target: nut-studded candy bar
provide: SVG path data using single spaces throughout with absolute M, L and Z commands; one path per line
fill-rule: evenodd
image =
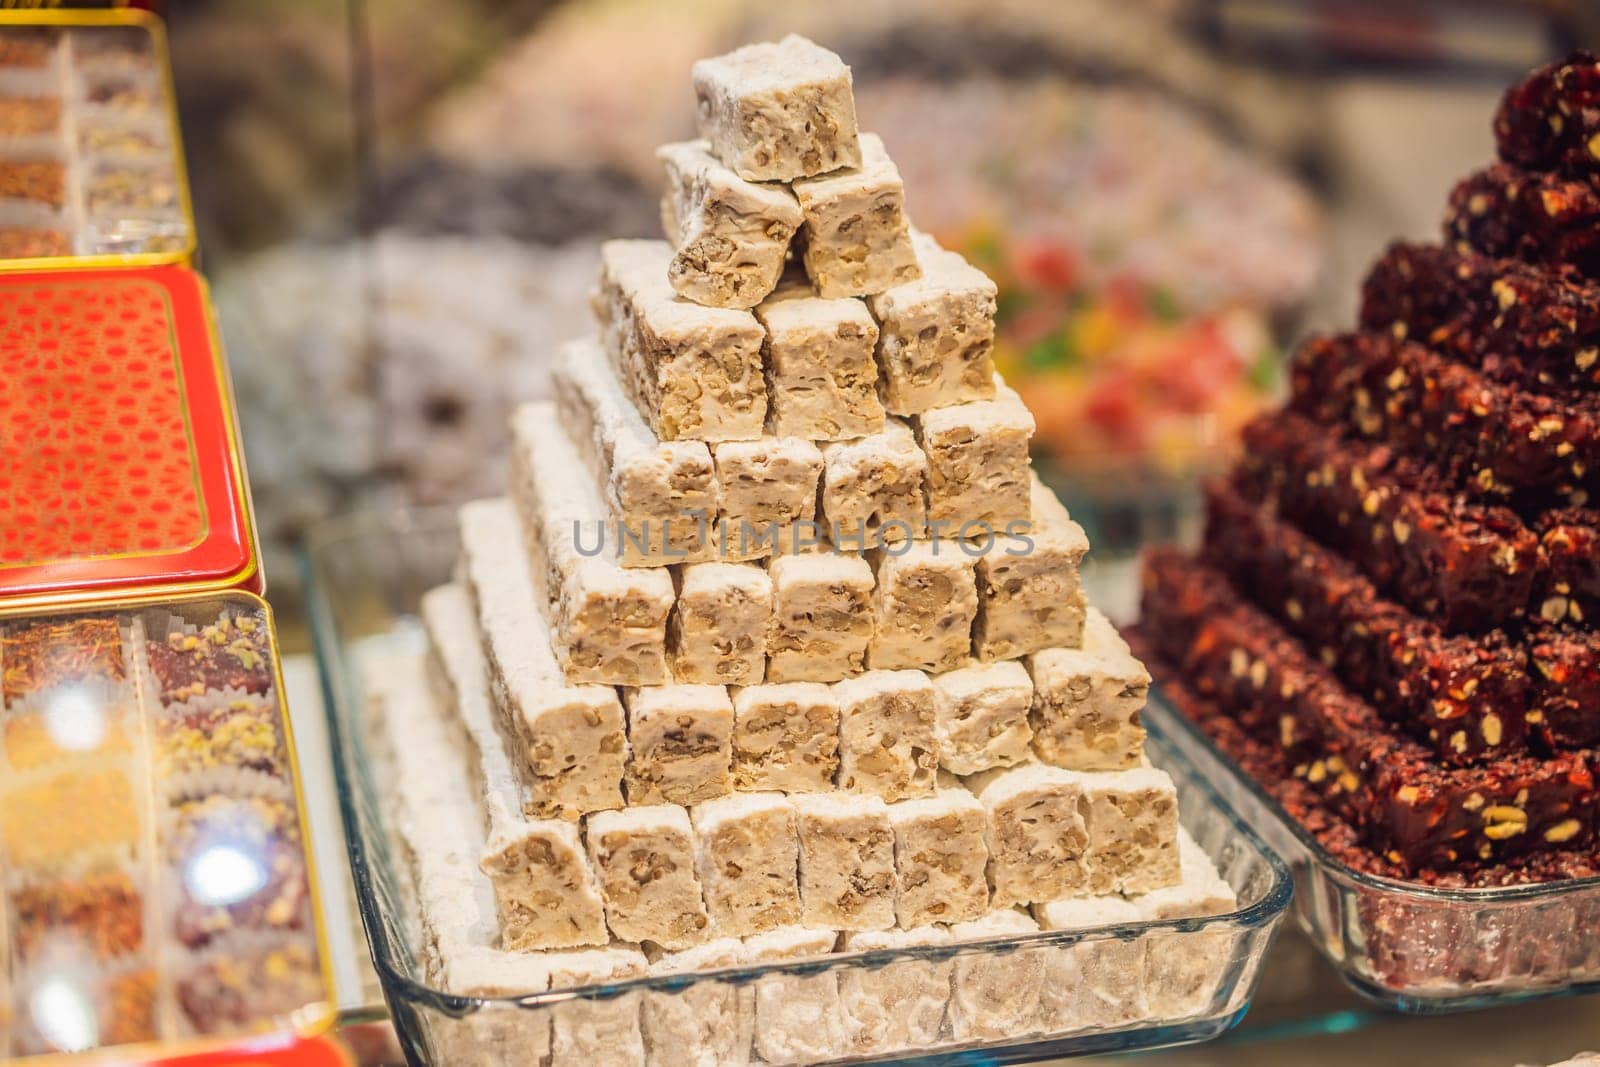
M 1275 740 L 1293 762 L 1296 775 L 1312 786 L 1329 806 L 1359 826 L 1372 845 L 1405 871 L 1476 866 L 1510 856 L 1588 840 L 1593 830 L 1595 794 L 1593 775 L 1583 755 L 1564 754 L 1543 761 L 1509 756 L 1481 767 L 1449 768 L 1431 759 L 1424 748 L 1408 736 L 1385 730 L 1375 710 L 1346 691 L 1265 615 L 1246 605 L 1219 574 L 1170 550 L 1146 557 L 1143 610 L 1156 624 L 1147 631 L 1157 651 L 1186 673 L 1197 692 L 1227 707 L 1256 737 Z
M 677 577 L 677 597 L 667 624 L 667 651 L 677 683 L 749 686 L 761 682 L 764 675 L 773 597 L 771 580 L 763 567 L 749 564 L 710 562 L 685 565 Z
M 883 431 L 885 410 L 877 394 L 878 369 L 874 355 L 880 331 L 865 303 L 858 299 L 823 299 L 808 286 L 797 282 L 785 283 L 753 310 L 767 332 L 766 353 L 772 433 L 818 441 L 851 440 Z
M 1600 510 L 1589 508 L 1570 508 L 1546 512 L 1538 523 L 1541 570 L 1531 614 L 1548 623 L 1564 622 L 1578 626 L 1600 617 Z
M 694 804 L 731 792 L 731 737 L 733 726 L 733 708 L 724 686 L 678 684 L 624 690 L 624 702 L 627 710 L 629 750 L 625 781 L 628 804 Z
M 904 211 L 904 189 L 898 170 L 876 134 L 860 135 L 861 161 L 858 167 L 795 181 L 792 186 L 804 216 L 802 252 L 806 273 L 820 296 L 831 298 L 876 294 L 918 278 L 922 274 Z
M 862 671 L 872 630 L 871 597 L 873 578 L 870 566 L 861 557 L 824 553 L 810 553 L 772 559 L 767 566 L 774 588 L 773 624 L 769 638 L 768 682 L 834 681 Z
M 1477 371 L 1412 342 L 1399 341 L 1386 334 L 1348 334 L 1314 339 L 1303 347 L 1292 368 L 1292 407 L 1308 416 L 1331 423 L 1348 423 L 1364 436 L 1387 441 L 1417 456 L 1445 455 L 1460 485 L 1492 501 L 1581 503 L 1588 498 L 1600 465 L 1600 404 L 1583 395 L 1564 400 L 1493 382 Z
M 627 744 L 622 707 L 614 688 L 592 685 L 570 686 L 553 652 L 550 635 L 537 600 L 515 510 L 509 500 L 497 499 L 466 504 L 459 513 L 463 573 L 477 610 L 494 701 L 513 765 L 530 791 L 530 815 L 575 818 L 590 811 L 620 807 Z
M 1550 750 L 1600 745 L 1600 632 L 1559 627 L 1539 627 L 1527 637 L 1527 651 L 1531 670 L 1533 705 L 1529 715 L 1534 731 Z
M 1204 556 L 1304 642 L 1347 685 L 1427 745 L 1445 762 L 1477 762 L 1487 757 L 1521 752 L 1528 745 L 1530 699 L 1527 657 L 1499 632 L 1455 638 L 1382 596 L 1353 565 L 1286 522 L 1269 507 L 1246 500 L 1229 482 L 1215 481 L 1206 487 L 1207 517 Z
M 1083 777 L 1043 764 L 1025 764 L 1016 767 L 986 771 L 967 779 L 967 784 L 988 811 L 989 880 L 995 907 L 1048 901 L 1085 892 L 1089 876 L 1085 858 L 1090 844 L 1083 812 Z
M 926 530 L 927 509 L 924 487 L 929 463 L 909 427 L 898 419 L 888 418 L 882 431 L 856 440 L 830 443 L 823 447 L 824 471 L 820 496 L 821 515 L 832 531 L 872 545 L 921 538 Z
M 986 527 L 995 534 L 1013 534 L 1031 519 L 1031 475 L 1028 446 L 1035 429 L 1034 419 L 1017 394 L 997 378 L 995 398 L 927 411 L 915 418 L 916 436 L 928 459 L 927 494 L 929 523 L 942 522 L 946 528 L 933 530 L 935 536 L 954 534 L 963 538 L 983 538 Z
M 937 691 L 937 737 L 939 765 L 954 774 L 965 775 L 1024 762 L 1029 758 L 1033 733 L 1028 717 L 1034 694 L 1032 681 L 1023 665 L 1013 659 L 987 663 L 974 662 L 957 669 L 929 676 Z
M 661 441 L 628 398 L 598 341 L 588 338 L 569 342 L 561 348 L 552 376 L 553 393 L 564 425 L 598 484 L 607 510 L 608 534 L 616 540 L 622 566 L 655 566 L 706 559 L 711 552 L 707 526 L 719 513 L 718 487 L 711 452 L 702 441 Z
M 672 252 L 663 241 L 613 240 L 602 245 L 601 278 L 594 304 L 606 349 L 624 385 L 653 430 L 662 440 L 754 440 L 762 435 L 768 405 L 760 352 L 765 332 L 749 311 L 701 306 L 679 297 L 666 279 Z
M 1087 607 L 1080 588 L 1079 567 L 1089 548 L 1087 536 L 1056 497 L 1035 475 L 1030 474 L 1030 527 L 1026 535 L 1001 534 L 977 560 L 979 609 L 974 628 L 974 650 L 979 660 L 1011 659 L 1044 648 L 1069 648 L 1081 645 Z
M 692 809 L 691 816 L 697 842 L 697 868 L 713 927 L 720 936 L 747 936 L 800 921 L 800 897 L 797 879 L 799 840 L 794 807 L 782 793 L 747 793 L 711 800 Z
M 682 296 L 698 304 L 717 307 L 748 308 L 760 303 L 774 288 L 782 275 L 791 239 L 802 223 L 802 215 L 793 194 L 785 187 L 747 181 L 716 159 L 702 140 L 664 145 L 656 151 L 668 175 L 662 206 L 664 230 L 675 251 L 667 274 L 672 287 Z
M 963 544 L 953 539 L 899 542 L 868 554 L 877 579 L 873 593 L 874 630 L 868 652 L 868 663 L 875 669 L 901 669 L 950 670 L 965 664 L 971 652 L 971 632 L 978 608 L 974 561 Z
M 1590 51 L 1577 51 L 1537 69 L 1505 92 L 1494 119 L 1494 132 L 1501 159 L 1533 169 L 1563 169 L 1575 172 L 1600 170 L 1600 57 Z
M 1465 249 L 1398 242 L 1372 267 L 1363 286 L 1361 324 L 1366 330 L 1393 332 L 1416 340 L 1481 370 L 1494 380 L 1531 389 L 1591 388 L 1600 384 L 1600 287 L 1571 272 L 1556 272 L 1510 259 L 1498 259 Z
M 586 837 L 591 861 L 598 876 L 605 903 L 607 924 L 614 936 L 627 941 L 650 941 L 670 950 L 687 948 L 707 940 L 710 922 L 702 897 L 702 886 L 695 872 L 695 844 L 689 816 L 683 808 L 673 805 L 646 805 L 592 814 L 587 820 Z
M 1246 449 L 1238 471 L 1258 496 L 1275 499 L 1282 513 L 1302 526 L 1318 529 L 1322 540 L 1360 565 L 1382 587 L 1450 631 L 1488 629 L 1524 616 L 1538 569 L 1538 540 L 1510 510 L 1470 505 L 1436 488 L 1436 476 L 1391 451 L 1335 434 L 1297 414 L 1284 412 L 1253 420 L 1242 433 Z
M 839 708 L 836 695 L 830 686 L 810 681 L 750 686 L 732 690 L 735 720 L 732 746 L 734 788 L 741 791 L 821 792 L 831 790 L 838 767 Z
M 1513 257 L 1552 268 L 1571 267 L 1588 278 L 1600 278 L 1600 175 L 1569 176 L 1526 170 L 1509 163 L 1498 163 L 1467 176 L 1451 192 L 1445 223 L 1446 239 L 1492 256 Z
M 898 415 L 909 415 L 948 405 L 993 398 L 995 391 L 992 355 L 997 288 L 994 282 L 956 253 L 943 249 L 931 236 L 918 232 L 912 238 L 922 271 L 921 277 L 871 297 L 868 302 L 881 328 L 877 356 L 884 373 L 881 386 L 885 408 Z
M 989 893 L 986 871 L 988 856 L 985 838 L 987 815 L 984 807 L 967 789 L 956 786 L 938 789 L 932 796 L 890 804 L 889 813 L 895 836 L 897 883 L 895 903 L 898 924 L 906 930 L 927 923 L 954 923 L 978 918 L 989 909 Z
M 692 74 L 698 107 L 697 120 L 700 135 L 708 141 L 712 151 L 741 177 L 751 181 L 786 181 L 862 164 L 850 71 L 838 55 L 801 36 L 790 34 L 781 41 L 748 45 L 724 55 L 695 62 Z
M 840 764 L 838 784 L 841 790 L 878 795 L 891 802 L 932 793 L 937 767 L 935 724 L 936 691 L 923 672 L 914 670 L 872 670 L 856 677 L 848 678 L 833 686 L 840 710 Z
M 799 874 L 804 925 L 837 930 L 887 929 L 895 925 L 894 901 L 896 881 L 893 832 L 887 805 L 878 797 L 839 793 L 819 793 L 794 796 L 800 839 Z
M 605 511 L 572 441 L 563 429 L 552 404 L 536 403 L 521 406 L 512 418 L 512 492 L 531 559 L 530 570 L 543 599 L 556 654 L 570 682 L 627 685 L 657 685 L 668 681 L 665 627 L 675 597 L 670 573 L 664 568 L 624 568 L 618 563 L 616 546 L 606 546 Z

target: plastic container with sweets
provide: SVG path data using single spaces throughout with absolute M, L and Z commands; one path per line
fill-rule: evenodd
M 144 598 L 47 613 L 0 612 L 0 991 L 0 1059 L 117 1050 L 120 1055 L 199 1053 L 264 1033 L 312 1037 L 332 1021 L 322 928 L 271 619 L 264 601 L 246 592 L 164 599 Z
M 262 581 L 230 390 L 204 281 L 187 267 L 165 267 L 0 274 L 0 363 L 5 369 L 5 388 L 0 391 L 0 609 L 88 600 L 109 595 L 200 592 L 239 587 L 260 593 Z
M 159 20 L 139 10 L 0 11 L 0 272 L 189 262 L 195 250 L 195 232 L 163 29 Z
M 458 552 L 453 512 L 400 511 L 335 523 L 314 535 L 309 559 L 312 613 L 320 648 L 344 815 L 362 915 L 402 1046 L 412 1064 L 500 1063 L 533 1058 L 541 1043 L 585 1043 L 585 1033 L 616 1037 L 613 1062 L 639 1062 L 640 1047 L 620 1040 L 666 1018 L 704 1021 L 704 1030 L 731 1041 L 713 1062 L 743 1062 L 750 1042 L 743 1023 L 754 1024 L 757 1045 L 768 1062 L 1012 1062 L 1204 1041 L 1230 1029 L 1254 996 L 1260 963 L 1289 895 L 1286 872 L 1184 759 L 1165 745 L 1153 743 L 1148 753 L 1177 783 L 1181 820 L 1229 884 L 1238 904 L 1224 914 L 1144 921 L 1108 913 L 1089 929 L 1038 933 L 1027 920 L 987 932 L 979 944 L 928 943 L 729 967 L 727 960 L 702 964 L 717 970 L 639 978 L 552 992 L 515 985 L 527 974 L 506 977 L 499 996 L 460 996 L 445 991 L 429 979 L 431 950 L 414 928 L 405 840 L 386 763 L 394 746 L 368 704 L 372 663 L 408 653 L 406 638 L 423 593 L 449 577 Z M 466 768 L 439 761 L 429 804 L 442 808 L 468 790 Z M 651 1029 L 649 1062 L 685 1056 L 681 1045 Z M 799 1027 L 807 1047 L 774 1047 Z M 896 1027 L 856 1026 L 869 1017 L 899 1020 Z M 822 1003 L 841 1007 L 816 1018 L 807 1012 Z M 779 1006 L 794 1003 L 792 1018 Z

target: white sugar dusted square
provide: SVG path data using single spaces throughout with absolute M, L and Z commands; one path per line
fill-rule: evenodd
M 793 541 L 792 528 L 797 524 L 810 524 L 815 520 L 818 483 L 822 473 L 822 454 L 812 442 L 796 437 L 766 437 L 753 441 L 723 442 L 713 447 L 721 504 L 718 550 L 724 558 L 751 559 L 777 554 Z
M 1196 931 L 1154 931 L 1145 939 L 1148 998 L 1152 1014 L 1165 1018 L 1179 1018 L 1209 1010 L 1235 952 L 1240 930 L 1227 924 Z M 1237 909 L 1240 902 L 1230 885 L 1222 878 L 1208 854 L 1180 826 L 1179 843 L 1181 881 L 1175 885 L 1151 891 L 1130 900 L 1142 921 L 1160 921 L 1225 915 Z
M 997 285 L 958 254 L 944 249 L 930 235 L 915 232 L 912 242 L 921 268 L 921 276 L 869 298 L 870 309 L 880 324 L 877 358 L 882 369 L 881 392 L 885 408 L 896 415 L 912 415 L 939 407 L 994 398 L 995 386 L 992 356 Z
M 1080 775 L 1039 764 L 1026 764 L 1011 768 L 991 770 L 968 778 L 967 784 L 988 811 L 989 880 L 994 904 L 998 907 L 1054 900 L 1087 892 L 1089 874 L 1086 859 L 1090 838 L 1081 810 L 1085 791 Z
M 767 975 L 755 980 L 755 1047 L 762 1060 L 771 1064 L 797 1064 L 834 1059 L 846 1053 L 846 1039 L 843 1010 L 836 969 L 809 975 Z M 832 930 L 789 926 L 745 939 L 746 961 L 751 964 L 770 964 L 825 957 L 833 952 L 838 935 Z
M 873 595 L 874 633 L 868 652 L 868 665 L 881 669 L 951 670 L 966 662 L 971 652 L 971 631 L 978 607 L 974 558 L 955 540 L 903 541 L 871 552 L 868 557 L 874 569 L 876 582 Z
M 834 442 L 823 446 L 824 470 L 820 500 L 822 519 L 830 528 L 849 535 L 868 546 L 923 537 L 926 531 L 927 511 L 924 488 L 929 463 L 907 424 L 889 417 L 882 431 L 853 441 Z
M 708 939 L 710 926 L 694 864 L 695 848 L 690 820 L 685 809 L 674 805 L 648 805 L 592 815 L 587 821 L 586 836 L 591 863 L 597 872 L 605 902 L 607 922 L 613 934 L 624 940 L 653 942 L 666 949 L 685 949 Z
M 733 789 L 730 775 L 733 708 L 724 686 L 685 684 L 624 690 L 631 753 L 626 768 L 625 786 L 629 804 L 693 804 L 729 793 Z
M 1080 587 L 1079 567 L 1090 546 L 1086 535 L 1050 490 L 1034 474 L 1028 478 L 1032 529 L 1023 536 L 999 536 L 991 549 L 977 560 L 979 610 L 973 634 L 976 655 L 983 660 L 1010 659 L 1045 648 L 1075 648 L 1081 646 L 1087 609 Z
M 692 69 L 699 132 L 719 158 L 746 180 L 781 182 L 861 164 L 850 70 L 838 55 L 801 36 L 791 34 L 779 41 L 750 44 L 721 56 L 698 61 Z
M 841 790 L 876 795 L 890 802 L 932 793 L 937 767 L 935 727 L 935 690 L 922 671 L 873 671 L 835 683 L 834 689 L 840 712 L 840 767 L 838 783 Z
M 551 1063 L 603 1063 L 626 1067 L 645 1064 L 645 1051 L 640 1019 L 640 996 L 635 992 L 607 998 L 576 998 L 551 1007 Z M 641 977 L 648 973 L 648 962 L 638 947 L 615 946 L 609 948 L 547 954 L 544 959 L 551 970 L 551 990 L 577 989 Z
M 753 1005 L 743 986 L 701 980 L 683 989 L 643 993 L 641 1020 L 650 1064 L 688 1064 L 692 1067 L 738 1067 L 749 1062 L 754 1019 Z M 744 944 L 736 938 L 723 937 L 683 951 L 659 954 L 650 964 L 650 976 L 678 975 L 740 966 L 745 958 Z
M 1014 533 L 1031 519 L 1031 471 L 1029 465 L 1029 442 L 1035 430 L 1034 418 L 1017 394 L 996 377 L 994 398 L 925 411 L 914 419 L 917 440 L 927 457 L 927 497 L 929 522 L 950 524 L 944 533 L 970 538 L 983 537 L 985 526 L 995 534 Z
M 841 930 L 887 929 L 895 925 L 894 902 L 895 892 L 894 837 L 887 806 L 877 797 L 824 793 L 793 796 L 800 838 L 799 872 L 803 925 Z
M 582 338 L 562 345 L 552 375 L 553 394 L 563 423 L 599 487 L 623 566 L 656 566 L 707 559 L 709 553 L 708 526 L 720 511 L 714 466 L 708 445 L 699 441 L 662 441 L 640 414 L 623 388 L 598 339 Z
M 767 564 L 774 588 L 773 626 L 769 633 L 767 677 L 768 682 L 833 681 L 861 671 L 864 667 L 867 648 L 872 633 L 871 596 L 874 581 L 870 567 L 861 557 L 823 552 L 777 557 Z
M 772 431 L 777 434 L 819 441 L 850 440 L 883 431 L 885 414 L 877 389 L 878 370 L 873 353 L 880 333 L 865 303 L 858 299 L 828 299 L 817 297 L 809 285 L 784 283 L 754 310 L 767 332 L 766 354 Z
M 761 682 L 765 674 L 767 639 L 773 608 L 772 581 L 762 566 L 738 563 L 708 562 L 685 565 L 677 574 L 677 598 L 667 623 L 667 649 L 675 680 L 681 684 L 752 685 Z
M 1152 679 L 1143 664 L 1127 652 L 1125 643 L 1099 612 L 1091 608 L 1083 649 L 1055 648 L 1039 650 L 1026 659 L 1034 684 L 1034 699 L 1030 717 L 1034 732 L 1034 748 L 1041 761 L 1072 770 L 1101 771 L 1132 769 L 1142 761 L 1145 732 L 1141 718 Z
M 509 499 L 469 503 L 459 512 L 462 570 L 476 607 L 495 707 L 513 765 L 528 789 L 528 813 L 542 817 L 576 818 L 588 812 L 620 807 L 627 746 L 623 710 L 614 688 L 591 685 L 569 685 L 556 658 L 530 574 L 518 520 Z
M 735 721 L 732 745 L 734 787 L 741 791 L 773 790 L 790 793 L 832 790 L 838 767 L 839 712 L 837 699 L 829 685 L 811 682 L 762 684 L 732 691 Z
M 712 155 L 706 141 L 692 141 L 664 145 L 656 151 L 667 173 L 663 218 L 667 238 L 675 250 L 667 273 L 670 284 L 684 298 L 710 307 L 752 308 L 771 292 L 781 277 L 792 238 L 802 223 L 802 214 L 792 192 L 784 186 L 747 181 Z
M 982 804 L 965 788 L 940 788 L 933 796 L 890 804 L 889 811 L 894 834 L 897 887 L 895 906 L 898 925 L 907 929 L 930 923 L 955 923 L 979 918 L 989 910 L 989 890 L 986 873 L 988 856 L 986 840 L 987 814 Z
M 1046 978 L 1047 953 L 1039 946 L 1000 953 L 978 952 L 954 957 L 949 1018 L 953 1037 L 956 1042 L 1014 1040 L 1038 1031 L 1041 998 Z M 951 941 L 958 943 L 1017 937 L 1039 932 L 1039 926 L 1029 915 L 1004 907 L 978 919 L 953 925 L 950 929 Z
M 792 186 L 804 216 L 803 260 L 807 274 L 819 295 L 828 298 L 872 295 L 919 278 L 921 271 L 905 214 L 903 181 L 879 136 L 864 132 L 860 137 L 861 161 L 858 167 L 794 181 Z
M 1114 892 L 1141 894 L 1180 882 L 1177 800 L 1175 787 L 1169 775 L 1153 766 L 1114 772 L 1070 772 L 1080 783 L 1089 842 L 1085 860 L 1088 871 L 1088 890 L 1092 895 Z
M 1203 848 L 1180 826 L 1178 832 L 1179 882 L 1146 892 L 1133 898 L 1142 919 L 1154 921 L 1226 914 L 1238 908 L 1238 897 Z
M 1047 980 L 1043 997 L 1043 1029 L 1062 1034 L 1086 1029 L 1124 1026 L 1151 1016 L 1146 993 L 1146 939 L 1100 938 L 1090 936 L 1083 941 L 1056 949 L 1049 957 Z M 1128 926 L 1142 921 L 1137 907 L 1118 895 L 1067 899 L 1032 908 L 1042 927 L 1054 931 L 1088 931 L 1103 927 Z
M 798 922 L 801 914 L 798 877 L 798 826 L 793 806 L 782 793 L 742 793 L 700 804 L 690 812 L 697 842 L 697 867 L 713 929 L 722 935 L 746 936 Z
M 1021 763 L 1029 758 L 1032 733 L 1028 715 L 1033 699 L 1033 685 L 1023 665 L 1011 660 L 992 663 L 971 662 L 957 669 L 929 676 L 937 691 L 936 734 L 940 767 L 960 776 Z
M 953 960 L 906 959 L 875 968 L 851 967 L 839 971 L 840 991 L 849 1052 L 855 1055 L 875 1055 L 918 1050 L 938 1044 L 949 1001 Z M 950 935 L 943 926 L 930 925 L 900 930 L 845 933 L 841 950 L 845 952 L 867 952 L 918 948 L 948 943 Z
M 605 513 L 593 482 L 551 404 L 539 403 L 520 406 L 512 418 L 511 485 L 527 546 L 535 585 L 542 590 L 555 653 L 570 682 L 624 685 L 659 685 L 668 680 L 665 652 L 665 624 L 675 596 L 670 575 L 665 569 L 631 569 L 620 566 L 616 546 L 606 544 Z
M 752 440 L 761 436 L 768 407 L 761 355 L 764 331 L 748 310 L 705 307 L 679 297 L 667 280 L 672 253 L 665 241 L 613 240 L 603 243 L 601 277 L 594 304 L 605 347 L 625 387 L 654 432 L 663 440 Z

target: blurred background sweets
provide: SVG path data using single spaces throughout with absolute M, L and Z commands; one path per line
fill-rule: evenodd
M 862 128 L 881 131 L 906 183 L 912 220 L 992 274 L 1000 288 L 996 362 L 1037 416 L 1036 458 L 1096 543 L 1098 597 L 1117 609 L 1127 561 L 1142 541 L 1187 533 L 1197 477 L 1225 461 L 1237 427 L 1281 389 L 1284 353 L 1307 328 L 1350 320 L 1358 272 L 1393 235 L 1429 236 L 1451 179 L 1491 151 L 1482 120 L 1507 82 L 1571 44 L 1597 40 L 1595 4 L 1477 0 L 926 0 L 821 0 L 775 5 L 746 0 L 455 0 L 195 1 L 168 12 L 199 222 L 237 380 L 249 460 L 276 593 L 287 592 L 286 550 L 309 525 L 335 512 L 394 503 L 448 503 L 495 491 L 510 404 L 536 397 L 556 341 L 589 329 L 586 305 L 600 235 L 657 235 L 658 164 L 648 146 L 692 136 L 692 106 L 680 72 L 697 57 L 795 30 L 837 50 L 853 67 Z

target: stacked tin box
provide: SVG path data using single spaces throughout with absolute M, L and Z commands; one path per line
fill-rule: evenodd
M 203 280 L 184 265 L 194 244 L 159 24 L 130 11 L 0 14 L 0 361 L 6 369 L 0 404 L 0 828 L 0 1058 L 127 1049 L 138 1056 L 224 1047 L 245 1034 L 313 1029 L 327 1022 L 324 962 L 270 614 L 255 594 L 262 585 L 227 379 Z
M 516 412 L 510 495 L 462 508 L 460 580 L 423 598 L 429 662 L 387 663 L 379 673 L 431 978 L 458 996 L 513 994 L 767 962 L 1213 914 L 1233 908 L 1234 893 L 1179 826 L 1173 781 L 1145 761 L 1140 717 L 1149 677 L 1108 621 L 1084 601 L 1077 574 L 1088 540 L 1028 465 L 1033 418 L 991 367 L 995 285 L 907 222 L 900 178 L 880 138 L 857 131 L 849 71 L 834 53 L 796 36 L 696 64 L 701 141 L 664 146 L 666 241 L 607 242 L 593 305 L 599 336 L 571 341 L 558 356 L 553 401 Z M 1114 941 L 1045 955 L 965 956 L 875 974 L 781 978 L 750 1001 L 735 988 L 699 991 L 692 1006 L 670 997 L 575 1003 L 553 1017 L 486 1018 L 449 1062 L 491 1062 L 549 1046 L 556 1061 L 695 1062 L 800 1062 L 1146 1024 L 1195 1013 L 1221 977 L 1201 953 L 1147 960 L 1141 942 Z M 475 771 L 471 795 L 451 795 L 435 767 L 440 743 L 457 745 Z M 475 864 L 461 864 L 462 842 L 483 842 Z
M 1491 887 L 1596 876 L 1596 745 L 1600 743 L 1600 513 L 1591 508 L 1600 475 L 1600 255 L 1600 63 L 1582 52 L 1538 71 L 1508 92 L 1494 123 L 1501 160 L 1463 180 L 1450 196 L 1443 244 L 1393 244 L 1365 280 L 1359 331 L 1311 340 L 1297 356 L 1289 404 L 1246 429 L 1246 455 L 1229 477 L 1209 486 L 1205 546 L 1196 554 L 1158 551 L 1146 563 L 1141 636 L 1174 701 L 1343 863 L 1360 871 L 1438 886 Z M 1429 965 L 1401 945 L 1385 958 L 1398 974 Z

